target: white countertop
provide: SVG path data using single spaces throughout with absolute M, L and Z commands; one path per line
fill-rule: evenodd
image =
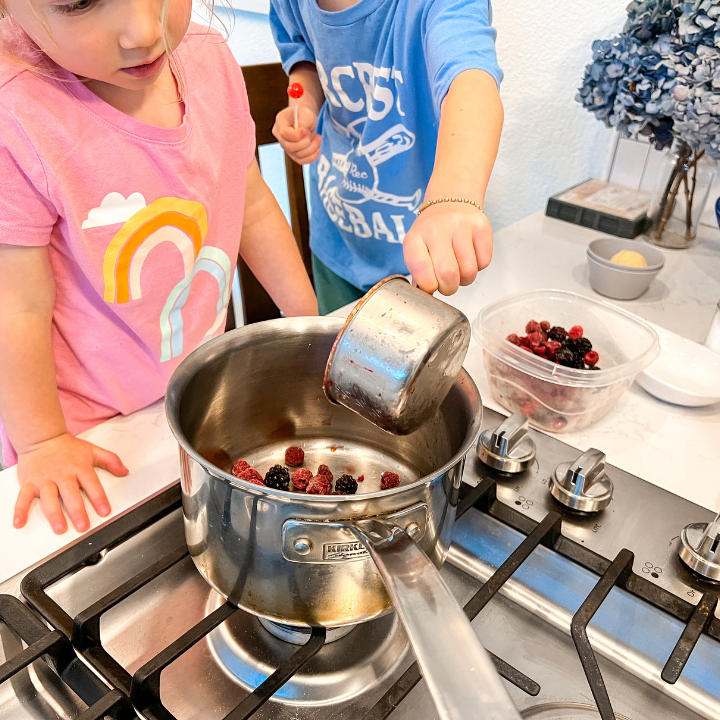
M 720 405 L 702 409 L 685 409 L 661 403 L 634 384 L 608 416 L 584 432 L 560 434 L 558 438 L 582 450 L 595 446 L 606 453 L 610 463 L 710 509 L 720 508 Z M 585 252 L 587 243 L 601 233 L 551 219 L 539 212 L 497 233 L 493 263 L 472 286 L 462 289 L 448 301 L 463 311 L 472 321 L 483 306 L 506 295 L 542 288 L 559 288 L 595 296 L 589 285 Z M 118 453 L 131 471 L 125 479 L 98 470 L 112 505 L 112 515 L 102 520 L 89 509 L 92 530 L 173 483 L 179 476 L 177 447 L 165 420 L 161 401 L 129 417 L 116 418 L 86 432 L 82 437 Z M 704 227 L 695 246 L 690 251 L 666 251 L 666 266 L 643 298 L 617 304 L 648 320 L 691 339 L 702 342 L 720 294 L 720 231 Z M 16 531 L 12 526 L 12 514 L 17 492 L 17 479 L 14 467 L 0 473 L 0 583 L 75 540 L 79 535 L 72 529 L 60 537 L 53 534 L 35 503 L 26 527 Z M 481 350 L 473 339 L 465 365 L 479 386 L 486 406 L 502 411 L 491 399 L 483 368 Z

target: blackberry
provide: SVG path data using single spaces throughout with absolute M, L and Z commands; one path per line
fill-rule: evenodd
M 289 490 L 290 477 L 288 469 L 280 465 L 275 465 L 270 468 L 266 474 L 265 479 L 265 485 L 271 488 L 285 490 Z
M 562 348 L 556 352 L 555 359 L 558 364 L 568 367 L 572 367 L 575 362 L 575 356 L 573 352 L 567 348 Z
M 589 339 L 581 336 L 580 338 L 570 339 L 566 343 L 566 347 L 572 351 L 574 355 L 579 356 L 581 360 L 592 348 L 592 344 Z
M 566 338 L 567 334 L 564 328 L 559 326 L 555 326 L 548 330 L 547 333 L 548 339 L 553 340 L 558 342 L 562 342 Z
M 335 481 L 335 491 L 340 494 L 347 495 L 356 494 L 358 487 L 358 482 L 350 475 L 344 474 Z

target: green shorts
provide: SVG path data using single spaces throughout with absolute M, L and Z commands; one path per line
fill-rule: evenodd
M 312 263 L 315 288 L 320 314 L 325 315 L 339 308 L 356 301 L 365 294 L 362 290 L 352 285 L 332 271 L 313 254 Z

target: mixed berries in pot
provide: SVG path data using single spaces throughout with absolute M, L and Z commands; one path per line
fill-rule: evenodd
M 506 340 L 526 351 L 550 362 L 574 369 L 591 370 L 599 370 L 598 362 L 600 358 L 598 353 L 592 349 L 592 343 L 584 334 L 582 326 L 578 325 L 572 326 L 568 332 L 561 326 L 553 326 L 547 321 L 538 322 L 531 319 L 525 326 L 526 335 L 522 336 L 515 333 L 508 335 Z

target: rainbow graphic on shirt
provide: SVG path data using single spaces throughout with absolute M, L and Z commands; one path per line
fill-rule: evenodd
M 160 313 L 161 348 L 160 361 L 165 362 L 183 355 L 183 323 L 182 310 L 189 296 L 193 280 L 200 272 L 207 272 L 216 280 L 218 288 L 216 319 L 204 337 L 212 337 L 224 323 L 232 282 L 232 264 L 226 253 L 219 248 L 203 245 L 208 229 L 207 215 L 204 206 L 198 202 L 171 197 L 160 198 L 147 205 L 141 193 L 133 193 L 127 199 L 119 193 L 109 193 L 98 207 L 90 211 L 87 220 L 82 224 L 83 229 L 124 222 L 106 249 L 103 263 L 104 301 L 120 304 L 140 299 L 142 295 L 141 277 L 143 265 L 150 253 L 162 243 L 169 243 L 177 249 L 183 261 L 183 276 L 172 289 Z

